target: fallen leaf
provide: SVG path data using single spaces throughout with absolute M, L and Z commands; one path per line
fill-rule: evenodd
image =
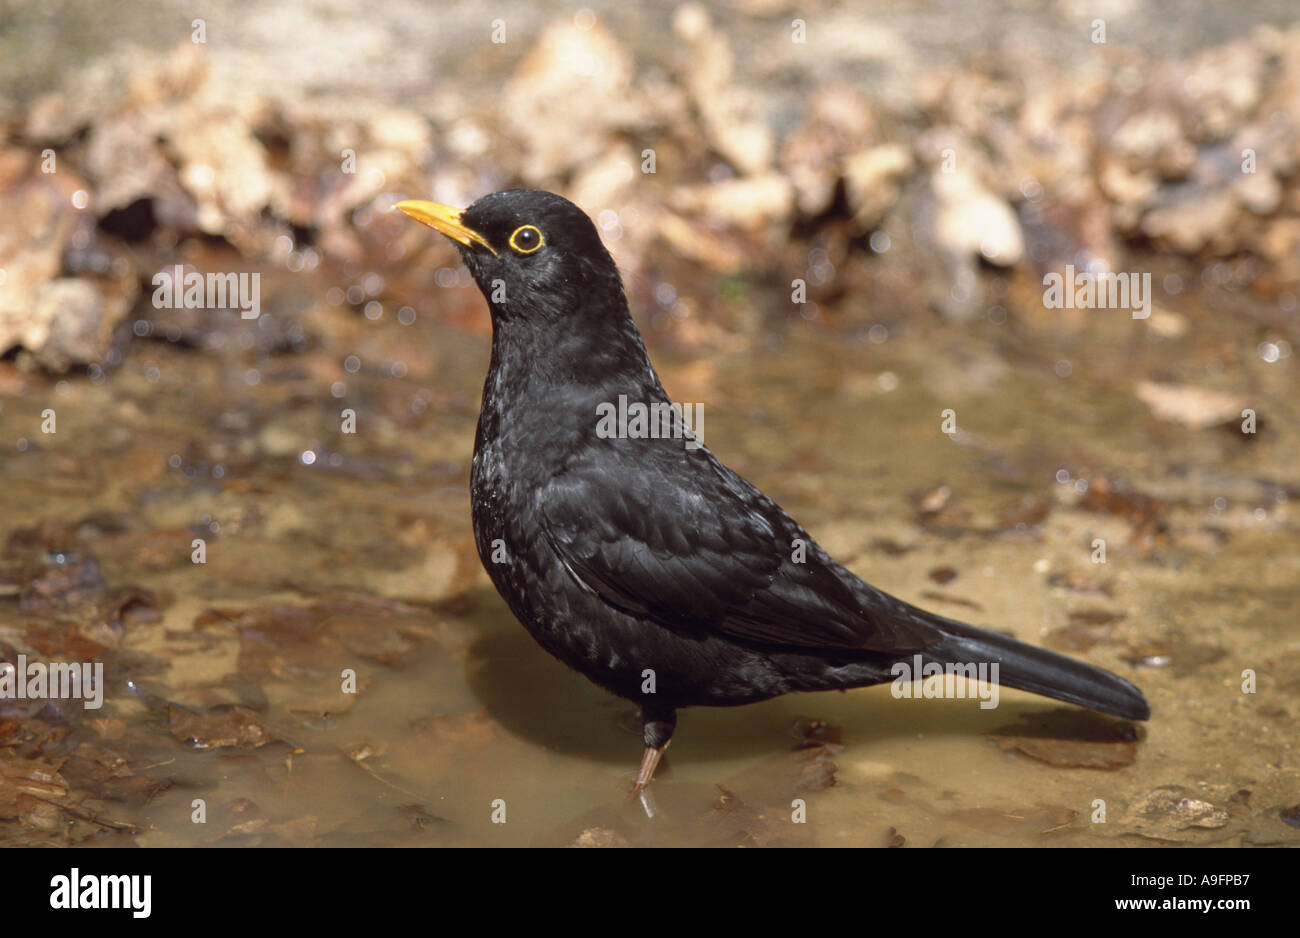
M 1137 752 L 1137 733 L 1132 724 L 1111 721 L 1093 714 L 1080 711 L 1056 710 L 1034 718 L 1032 722 L 1009 725 L 992 730 L 989 735 L 1001 750 L 1016 752 L 1057 767 L 1114 770 L 1134 763 Z
M 257 748 L 275 740 L 254 712 L 244 707 L 234 706 L 206 714 L 196 714 L 175 706 L 169 706 L 169 729 L 175 738 L 200 750 L 228 747 L 248 749 Z

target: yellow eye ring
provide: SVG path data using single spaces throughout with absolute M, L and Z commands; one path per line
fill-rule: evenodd
M 525 255 L 534 253 L 542 247 L 545 243 L 543 235 L 535 225 L 525 225 L 516 229 L 511 235 L 508 242 L 510 248 L 517 253 Z

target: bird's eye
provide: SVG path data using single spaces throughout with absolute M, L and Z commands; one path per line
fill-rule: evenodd
M 527 255 L 536 252 L 544 243 L 544 239 L 539 229 L 532 225 L 525 225 L 516 229 L 512 234 L 508 242 L 511 249 L 518 253 Z

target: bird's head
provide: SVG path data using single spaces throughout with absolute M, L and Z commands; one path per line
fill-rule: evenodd
M 554 193 L 517 188 L 488 194 L 463 211 L 433 202 L 401 201 L 395 208 L 457 242 L 464 261 L 492 309 L 494 321 L 522 321 L 538 327 L 559 323 L 571 328 L 590 327 L 592 318 L 626 316 L 626 304 L 618 271 L 590 218 L 577 206 Z

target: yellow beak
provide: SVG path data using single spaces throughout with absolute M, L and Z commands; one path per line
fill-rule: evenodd
M 481 234 L 465 226 L 461 221 L 462 211 L 446 205 L 427 201 L 407 200 L 396 203 L 395 208 L 412 218 L 436 230 L 455 241 L 467 247 L 478 245 L 485 248 L 495 256 L 498 254 Z

